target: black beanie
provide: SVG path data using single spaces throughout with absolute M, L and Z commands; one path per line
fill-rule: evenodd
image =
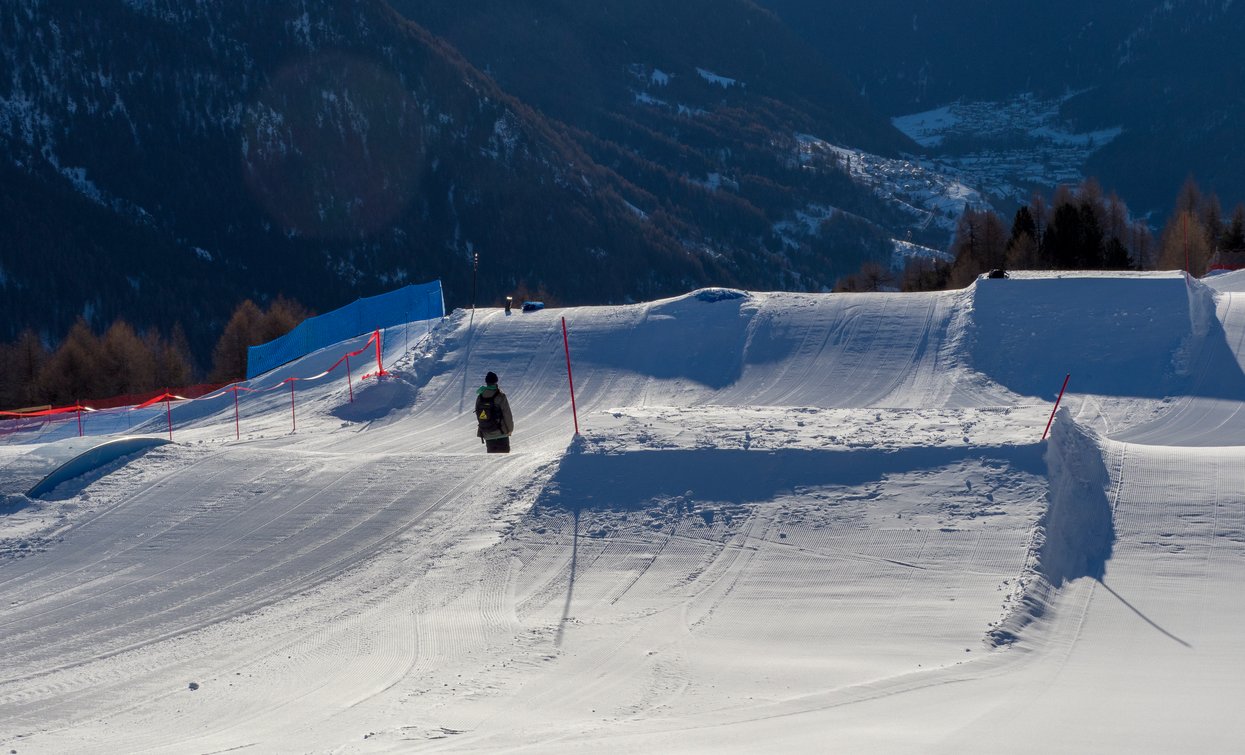
M 485 381 L 486 385 L 496 385 L 498 382 L 498 376 L 494 372 L 490 371 L 486 374 Z

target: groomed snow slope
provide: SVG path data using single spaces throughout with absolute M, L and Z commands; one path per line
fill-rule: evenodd
M 245 440 L 234 442 L 232 406 L 209 407 L 169 445 L 33 502 L 10 492 L 0 513 L 0 750 L 27 752 L 316 752 L 672 750 L 901 752 L 1230 751 L 1244 738 L 1245 652 L 1235 640 L 1245 616 L 1245 392 L 1245 296 L 1227 275 L 1205 285 L 1169 275 L 1030 276 L 929 295 L 795 295 L 708 290 L 651 304 L 517 314 L 455 312 L 393 364 L 394 378 L 357 390 L 353 405 L 340 381 L 300 389 L 297 433 L 279 391 L 249 405 Z M 484 371 L 499 372 L 519 424 L 511 456 L 484 456 L 469 415 Z M 582 435 L 574 439 L 560 317 L 569 328 Z M 1048 442 L 1038 442 L 1066 372 L 1070 390 Z M 4 447 L 5 472 L 47 447 Z

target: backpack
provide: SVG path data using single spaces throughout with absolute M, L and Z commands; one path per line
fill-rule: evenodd
M 494 393 L 492 397 L 486 398 L 482 395 L 478 395 L 476 400 L 475 411 L 478 423 L 478 436 L 483 437 L 490 434 L 499 433 L 505 433 L 501 409 L 496 400 L 502 395 L 500 389 Z

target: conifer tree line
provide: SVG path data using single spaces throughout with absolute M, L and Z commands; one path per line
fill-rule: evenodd
M 1217 195 L 1202 193 L 1193 178 L 1188 179 L 1178 195 L 1176 206 L 1156 239 L 1145 220 L 1133 219 L 1125 203 L 1113 192 L 1106 195 L 1097 181 L 1091 177 L 1076 187 L 1060 186 L 1049 199 L 1038 194 L 1014 213 L 1009 229 L 1004 219 L 990 210 L 968 208 L 960 218 L 950 252 L 955 257 L 951 264 L 914 258 L 898 277 L 878 263 L 866 263 L 858 273 L 839 281 L 836 291 L 872 291 L 896 288 L 905 291 L 937 290 L 969 286 L 980 274 L 995 270 L 1187 270 L 1195 277 L 1206 273 L 1216 255 L 1245 253 L 1245 204 L 1238 204 L 1230 218 L 1225 218 Z
M 152 392 L 191 385 L 204 377 L 196 366 L 186 337 L 179 323 L 166 335 L 152 329 L 140 334 L 122 318 L 114 322 L 101 334 L 96 334 L 84 318 L 79 318 L 59 345 L 51 350 L 33 330 L 27 329 L 13 343 L 0 343 L 0 409 L 71 405 L 80 400 L 99 399 Z M 282 336 L 311 314 L 298 302 L 279 295 L 265 311 L 248 298 L 235 309 L 213 351 L 212 367 L 205 378 L 210 382 L 229 382 L 245 378 L 247 348 Z

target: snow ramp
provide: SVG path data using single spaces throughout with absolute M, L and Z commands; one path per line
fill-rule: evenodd
M 1071 389 L 1077 393 L 1155 399 L 1178 395 L 1237 400 L 1245 394 L 1245 377 L 1217 313 L 1214 292 L 1209 287 L 1174 273 L 1071 275 L 1014 273 L 1010 279 L 980 280 L 975 284 L 967 350 L 973 368 L 1019 394 L 1055 398 L 1065 373 L 1072 373 Z
M 32 498 L 39 498 L 50 494 L 60 486 L 72 480 L 83 477 L 147 449 L 171 443 L 167 440 L 153 437 L 133 436 L 109 440 L 98 444 L 66 461 L 45 476 L 27 491 L 26 495 Z
M 645 304 L 505 314 L 497 308 L 451 314 L 386 365 L 394 375 L 353 395 L 340 377 L 297 385 L 297 430 L 290 392 L 277 390 L 243 407 L 244 440 L 234 441 L 233 406 L 208 407 L 177 439 L 60 502 L 39 501 L 0 519 L 0 640 L 0 747 L 21 752 L 444 751 L 997 752 L 1000 740 L 1013 751 L 1230 750 L 1239 739 L 1242 653 L 1236 642 L 1245 544 L 1240 449 L 1128 444 L 1099 429 L 1103 415 L 1116 432 L 1162 417 L 1186 394 L 1229 403 L 1218 388 L 1194 387 L 1218 321 L 1227 335 L 1223 292 L 1195 298 L 1172 276 L 1089 276 L 1090 284 L 1051 277 L 981 282 L 967 291 L 914 295 L 768 294 L 715 289 Z M 1100 373 L 1059 418 L 1051 442 L 1038 443 L 1065 365 L 1039 380 L 1019 347 L 1003 357 L 983 346 L 1026 325 L 1038 351 L 1066 343 L 1065 362 Z M 518 420 L 511 455 L 485 456 L 470 416 L 475 390 L 488 370 L 499 373 Z M 1071 313 L 1040 309 L 1061 296 L 1067 306 L 1111 300 L 1125 316 L 1103 336 Z M 562 317 L 567 322 L 582 433 L 573 439 Z M 1174 400 L 1149 392 L 1131 370 L 1165 382 Z M 1148 355 L 1143 364 L 1112 344 L 1130 338 Z M 281 374 L 316 373 L 293 362 Z
M 1049 507 L 1041 522 L 1018 609 L 1002 626 L 1005 630 L 1022 626 L 1018 647 L 1042 661 L 1023 657 L 1000 679 L 979 678 L 959 703 L 981 714 L 954 725 L 930 752 L 960 752 L 1014 733 L 1015 712 L 1060 724 L 1008 747 L 1022 753 L 1084 750 L 1092 731 L 1094 751 L 1235 751 L 1245 736 L 1245 725 L 1238 713 L 1243 663 L 1238 630 L 1245 618 L 1245 493 L 1245 453 L 1239 448 L 1180 447 L 1128 444 L 1094 436 L 1061 411 L 1047 456 L 1051 463 Z M 929 700 L 919 693 L 907 700 L 907 706 L 923 706 Z

